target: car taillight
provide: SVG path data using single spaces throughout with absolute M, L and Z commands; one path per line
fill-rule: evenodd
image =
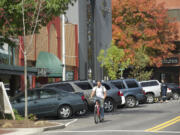
M 142 89 L 142 94 L 146 95 L 145 91 L 143 90 Z
M 118 91 L 118 96 L 123 96 L 123 93 L 120 91 Z
M 171 91 L 171 89 L 169 88 L 166 89 L 169 91 Z
M 84 101 L 85 99 L 84 95 L 80 97 L 82 98 L 81 99 Z

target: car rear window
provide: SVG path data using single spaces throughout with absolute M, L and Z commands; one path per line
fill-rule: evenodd
M 74 84 L 83 90 L 88 90 L 92 89 L 92 86 L 88 83 L 90 82 L 78 82 L 74 83 Z
M 151 86 L 158 86 L 159 85 L 157 81 L 152 81 L 150 82 Z
M 58 84 L 51 86 L 57 88 L 57 89 L 61 89 L 68 92 L 74 92 L 74 91 L 73 87 L 69 84 L 68 83 L 64 83 L 62 84 Z
M 53 90 L 49 90 L 41 89 L 43 90 L 39 90 L 38 94 L 39 94 L 40 99 L 42 99 L 51 98 L 56 96 L 56 92 Z
M 144 87 L 154 86 L 158 86 L 159 85 L 157 81 L 152 81 L 148 82 L 141 82 L 141 86 Z
M 105 90 L 110 90 L 111 89 L 109 85 L 107 84 L 102 83 L 102 85 L 107 89 Z
M 142 82 L 140 83 L 142 87 L 146 87 L 150 86 L 150 82 Z
M 18 102 L 25 102 L 25 93 L 23 93 L 25 92 L 21 93 L 16 97 L 12 100 L 16 100 Z M 28 98 L 27 96 L 28 101 L 29 101 L 33 100 L 37 98 L 35 95 L 34 91 L 29 91 L 28 89 Z
M 119 81 L 120 82 L 111 82 L 119 89 L 124 89 L 125 88 L 125 84 L 124 86 L 123 82 Z
M 135 88 L 139 87 L 137 83 L 136 82 L 136 81 L 131 80 L 127 80 L 125 81 L 129 89 L 130 88 Z

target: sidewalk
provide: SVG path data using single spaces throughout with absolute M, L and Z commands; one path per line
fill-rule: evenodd
M 27 129 L 23 128 L 22 129 L 18 128 L 20 129 L 6 129 L 2 131 L 4 132 L 0 133 L 0 135 L 2 134 L 3 135 L 40 135 L 43 131 L 43 129 L 41 128 L 25 128 Z M 1 132 L 1 128 L 0 130 Z
M 52 130 L 61 129 L 65 128 L 65 125 L 60 123 L 61 124 L 56 125 L 58 126 L 54 126 L 39 128 L 12 128 L 2 129 L 1 127 L 0 131 L 0 135 L 40 135 L 42 132 Z
M 5 134 L 13 132 L 14 131 L 8 130 L 0 129 L 0 135 L 3 134 Z

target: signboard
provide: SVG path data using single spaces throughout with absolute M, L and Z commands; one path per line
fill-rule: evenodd
M 179 61 L 178 57 L 171 57 L 173 58 L 168 58 L 163 60 L 162 63 L 165 64 L 178 64 L 179 62 Z
M 38 76 L 46 77 L 47 75 L 47 70 L 49 69 L 45 68 L 38 68 Z
M 9 99 L 7 95 L 6 90 L 4 86 L 3 82 L 0 82 L 0 111 L 2 111 L 2 113 L 7 114 L 11 114 L 14 120 L 15 120 L 15 116 L 11 105 Z
M 67 71 L 66 74 L 66 80 L 70 80 L 68 81 L 73 80 L 74 80 L 74 72 L 72 71 Z

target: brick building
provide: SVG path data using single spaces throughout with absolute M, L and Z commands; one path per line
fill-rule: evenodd
M 54 59 L 59 59 L 61 67 L 56 67 L 62 69 L 62 65 L 63 66 L 61 62 L 62 58 L 62 48 L 61 41 L 62 43 L 61 28 L 61 20 L 59 16 L 52 21 L 45 27 L 41 28 L 39 33 L 38 34 L 34 34 L 33 37 L 32 46 L 29 47 L 27 60 L 28 67 L 35 67 L 37 66 L 37 61 L 39 61 L 38 63 L 41 63 L 41 59 L 38 57 L 40 53 L 45 52 L 44 54 L 52 55 L 57 58 Z M 66 54 L 66 75 L 67 79 L 73 80 L 77 80 L 78 78 L 78 49 L 78 30 L 77 25 L 71 24 L 65 24 L 65 34 L 66 50 L 65 48 Z M 57 81 L 61 80 L 62 76 L 62 72 L 57 75 L 51 75 L 47 74 L 45 77 L 31 76 L 28 77 L 32 87 L 36 87 L 36 83 L 44 84 L 45 83 Z M 20 45 L 22 48 L 27 45 L 30 42 L 31 36 L 27 36 L 25 39 L 25 44 L 23 41 L 22 37 L 20 37 Z M 23 54 L 19 47 L 19 65 L 23 67 L 24 59 Z M 53 67 L 55 63 L 51 65 L 48 65 L 48 67 L 42 67 L 45 68 Z M 21 84 L 23 84 L 23 75 L 21 78 Z M 44 56 L 44 57 L 49 58 L 48 56 Z M 50 59 L 49 61 L 55 61 Z
M 171 58 L 169 58 L 165 60 L 163 60 L 163 66 L 161 68 L 157 69 L 155 69 L 154 78 L 160 80 L 164 77 L 167 82 L 171 82 L 176 83 L 180 85 L 180 1 L 178 0 L 157 0 L 157 3 L 164 3 L 165 8 L 169 9 L 168 10 L 168 15 L 171 17 L 175 18 L 178 24 L 177 30 L 178 28 L 179 32 L 179 39 L 176 41 L 174 41 L 176 48 L 173 53 L 175 55 Z

